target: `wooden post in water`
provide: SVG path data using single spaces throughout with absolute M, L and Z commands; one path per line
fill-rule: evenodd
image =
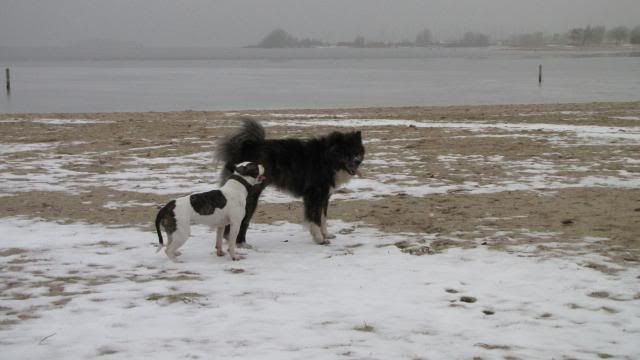
M 539 72 L 538 77 L 539 85 L 543 84 L 542 83 L 542 64 L 540 64 L 539 67 Z
M 6 81 L 6 90 L 8 94 L 11 90 L 10 79 L 10 69 L 8 68 L 5 69 Z

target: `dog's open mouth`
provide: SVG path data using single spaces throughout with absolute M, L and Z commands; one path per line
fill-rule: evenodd
M 258 182 L 262 182 L 266 180 L 267 179 L 266 176 L 262 175 L 261 175 L 259 176 L 258 176 L 257 180 Z
M 362 156 L 356 156 L 356 157 L 346 162 L 344 165 L 345 170 L 347 171 L 350 176 L 354 176 L 356 175 L 362 178 L 362 174 L 361 174 L 359 169 L 362 162 Z

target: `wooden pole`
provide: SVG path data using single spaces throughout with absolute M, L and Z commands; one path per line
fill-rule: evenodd
M 539 85 L 543 84 L 542 83 L 542 64 L 540 64 L 539 67 L 539 75 L 538 77 Z
M 5 69 L 6 81 L 6 89 L 7 93 L 10 92 L 11 88 L 10 81 L 10 69 L 8 68 Z

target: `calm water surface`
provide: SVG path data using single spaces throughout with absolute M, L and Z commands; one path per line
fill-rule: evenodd
M 221 110 L 353 107 L 476 104 L 540 103 L 640 100 L 640 57 L 635 54 L 589 54 L 541 52 L 519 52 L 496 49 L 328 49 L 278 50 L 248 49 L 222 50 L 205 60 L 148 60 L 0 62 L 1 67 L 11 67 L 12 89 L 10 96 L 0 95 L 0 113 Z M 538 64 L 543 64 L 544 84 L 538 86 Z

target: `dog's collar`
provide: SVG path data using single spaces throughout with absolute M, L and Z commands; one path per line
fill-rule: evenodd
M 238 175 L 234 174 L 232 174 L 227 181 L 232 180 L 234 180 L 240 183 L 246 188 L 247 192 L 250 192 L 253 187 L 253 186 L 242 177 Z

